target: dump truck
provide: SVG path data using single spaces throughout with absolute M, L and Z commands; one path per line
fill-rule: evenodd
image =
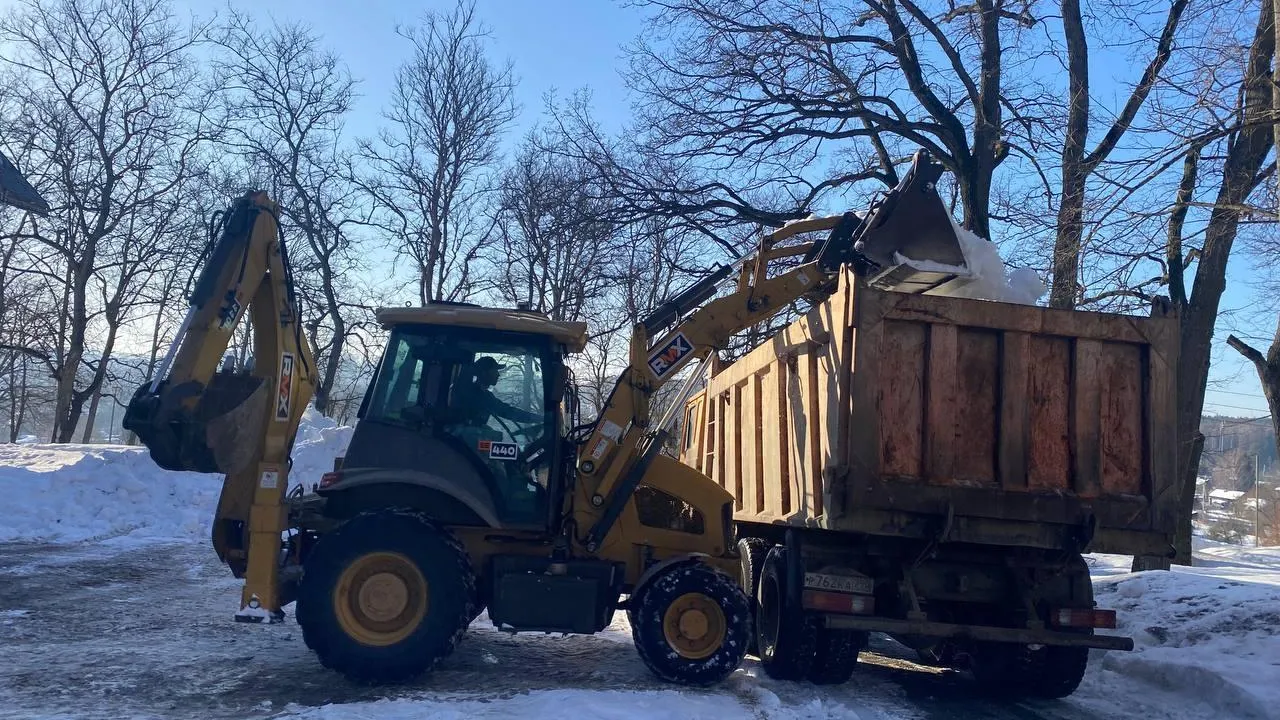
M 846 268 L 834 293 L 735 362 L 709 367 L 704 387 L 685 405 L 680 460 L 711 478 L 732 495 L 744 583 L 755 599 L 757 652 L 771 677 L 837 683 L 848 679 L 870 633 L 885 633 L 935 664 L 969 668 L 979 683 L 997 691 L 1060 698 L 1076 690 L 1092 649 L 1131 650 L 1132 639 L 1094 632 L 1115 627 L 1115 612 L 1096 608 L 1084 552 L 1169 556 L 1176 517 L 1175 458 L 1175 384 L 1179 328 L 1166 303 L 1154 302 L 1149 317 L 1087 312 L 879 289 L 873 278 Z

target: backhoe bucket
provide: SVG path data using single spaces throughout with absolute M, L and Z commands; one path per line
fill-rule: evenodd
M 869 284 L 878 288 L 911 293 L 924 293 L 954 280 L 968 278 L 972 274 L 950 216 L 936 190 L 936 183 L 944 168 L 923 152 L 917 152 L 911 167 L 896 187 L 868 215 L 869 221 L 854 244 L 855 251 L 876 266 L 869 274 Z
M 207 391 L 200 393 L 193 383 L 170 388 L 162 383 L 153 394 L 149 384 L 138 388 L 126 411 L 123 427 L 136 433 L 157 464 L 166 470 L 230 474 L 246 469 L 257 456 L 267 418 L 268 384 L 257 376 L 219 372 L 213 376 Z M 195 396 L 202 398 L 194 407 L 188 407 L 183 400 Z

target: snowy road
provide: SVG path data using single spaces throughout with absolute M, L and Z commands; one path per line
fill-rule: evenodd
M 482 615 L 457 652 L 430 676 L 409 687 L 361 688 L 320 667 L 304 645 L 292 618 L 278 626 L 246 626 L 230 622 L 239 587 L 202 542 L 176 544 L 120 538 L 80 544 L 0 544 L 0 718 L 296 718 L 323 719 L 448 717 L 720 718 L 1006 718 L 1019 720 L 1130 717 L 1182 719 L 1221 716 L 1221 709 L 1112 672 L 1096 661 L 1082 689 L 1066 701 L 1002 705 L 977 697 L 964 674 L 930 670 L 901 659 L 901 649 L 887 641 L 876 643 L 852 682 L 837 689 L 771 681 L 752 661 L 716 691 L 678 691 L 651 678 L 634 653 L 621 612 L 613 630 L 594 637 L 509 636 L 495 632 Z

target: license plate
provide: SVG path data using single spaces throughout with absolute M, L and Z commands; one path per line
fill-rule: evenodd
M 805 587 L 809 588 L 847 593 L 864 594 L 873 594 L 874 584 L 870 578 L 833 575 L 817 573 L 805 573 Z

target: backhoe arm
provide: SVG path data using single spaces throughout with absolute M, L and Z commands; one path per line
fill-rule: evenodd
M 637 324 L 633 329 L 629 366 L 622 372 L 590 436 L 578 453 L 578 467 L 592 505 L 601 510 L 585 541 L 589 550 L 603 541 L 665 439 L 667 428 L 651 428 L 650 399 L 686 365 L 726 346 L 735 334 L 766 320 L 801 297 L 826 295 L 841 267 L 849 263 L 873 284 L 921 292 L 967 274 L 964 257 L 947 212 L 934 188 L 942 168 L 920 152 L 902 182 L 862 218 L 853 213 L 793 222 L 763 237 L 757 250 L 735 266 L 721 267 Z M 824 241 L 777 247 L 780 242 L 795 235 L 830 229 Z M 801 256 L 800 265 L 769 278 L 769 266 L 780 258 Z M 735 291 L 714 299 L 717 287 L 737 269 L 738 275 Z M 671 327 L 654 341 L 654 334 Z
M 168 470 L 226 474 L 213 529 L 214 546 L 221 560 L 229 565 L 236 577 L 246 578 L 239 619 L 254 621 L 276 616 L 287 598 L 281 598 L 277 574 L 281 534 L 287 526 L 283 501 L 288 482 L 289 454 L 314 386 L 314 361 L 301 327 L 286 247 L 279 231 L 277 206 L 264 193 L 254 192 L 239 198 L 222 217 L 220 232 L 193 291 L 188 312 L 153 381 L 138 388 L 126 411 L 124 427 L 136 433 L 157 464 Z M 234 333 L 247 314 L 252 324 L 254 352 L 251 371 L 218 370 Z

